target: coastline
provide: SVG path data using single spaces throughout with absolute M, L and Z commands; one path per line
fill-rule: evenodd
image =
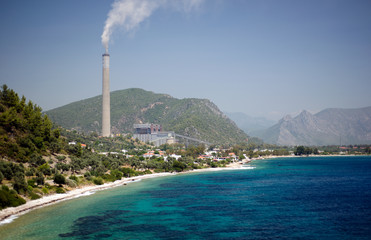
M 4 209 L 0 211 L 0 226 L 11 222 L 15 218 L 19 216 L 27 213 L 32 210 L 47 206 L 75 198 L 92 194 L 92 192 L 100 191 L 112 188 L 147 179 L 166 176 L 170 176 L 179 174 L 183 174 L 199 172 L 218 171 L 225 170 L 229 170 L 248 169 L 250 168 L 243 168 L 243 163 L 249 163 L 245 161 L 242 163 L 232 163 L 228 165 L 224 168 L 212 168 L 198 169 L 184 172 L 174 173 L 168 172 L 160 173 L 156 173 L 126 178 L 121 179 L 114 182 L 106 183 L 102 185 L 88 185 L 77 188 L 63 194 L 54 194 L 42 197 L 41 199 L 27 201 L 25 204 L 15 207 L 9 207 Z
M 14 216 L 18 216 L 26 213 L 32 210 L 53 204 L 63 201 L 75 198 L 86 195 L 89 195 L 93 192 L 99 191 L 128 184 L 134 182 L 146 179 L 164 176 L 174 175 L 174 173 L 160 173 L 150 174 L 121 179 L 114 182 L 106 183 L 102 185 L 86 185 L 69 191 L 63 194 L 54 194 L 42 197 L 41 199 L 27 201 L 25 204 L 15 207 L 9 207 L 4 209 L 0 211 L 0 226 L 6 223 L 4 221 Z
M 310 155 L 308 156 L 295 156 L 291 155 L 283 156 L 265 156 L 260 158 L 256 158 L 247 160 L 245 159 L 241 162 L 235 162 L 230 164 L 223 168 L 212 168 L 196 169 L 184 172 L 170 172 L 156 173 L 126 178 L 112 182 L 106 183 L 102 185 L 85 185 L 69 191 L 63 194 L 56 194 L 48 195 L 36 200 L 28 200 L 25 204 L 15 207 L 9 207 L 0 211 L 0 226 L 9 223 L 14 219 L 21 215 L 25 214 L 35 209 L 54 204 L 67 200 L 84 196 L 88 196 L 95 192 L 120 186 L 139 181 L 146 179 L 181 174 L 195 173 L 200 172 L 216 171 L 231 170 L 252 169 L 255 167 L 244 167 L 244 164 L 250 163 L 250 162 L 255 160 L 270 159 L 280 158 L 303 157 L 315 157 Z M 353 155 L 321 155 L 321 157 L 344 156 L 355 156 Z

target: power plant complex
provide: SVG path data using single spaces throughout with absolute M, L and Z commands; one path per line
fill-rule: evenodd
M 103 59 L 103 64 L 102 85 L 102 136 L 105 137 L 109 137 L 111 134 L 110 112 L 110 89 L 109 84 L 110 86 L 109 79 L 109 63 L 110 55 L 106 52 L 102 55 Z
M 153 143 L 155 146 L 159 146 L 163 144 L 171 144 L 176 143 L 175 135 L 177 135 L 173 132 L 166 132 L 162 131 L 162 126 L 158 124 L 146 123 L 148 124 L 134 124 L 134 129 L 135 131 L 133 137 L 135 139 L 137 139 L 143 142 L 149 143 Z
M 177 142 L 176 137 L 184 138 L 188 141 L 194 141 L 210 145 L 208 142 L 203 141 L 193 138 L 185 136 L 179 135 L 172 131 L 162 131 L 162 126 L 158 124 L 148 123 L 144 124 L 134 124 L 134 133 L 133 137 L 143 142 L 150 143 L 154 144 L 155 146 L 159 146 L 163 144 L 172 144 Z M 102 74 L 102 130 L 101 137 L 111 137 L 110 107 L 110 89 L 109 70 L 110 56 L 107 50 L 102 56 L 103 63 Z

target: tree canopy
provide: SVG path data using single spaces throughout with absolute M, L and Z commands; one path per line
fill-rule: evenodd
M 8 88 L 7 85 L 3 85 L 0 91 L 0 156 L 16 160 L 22 162 L 26 162 L 32 154 L 45 152 L 49 150 L 53 152 L 61 148 L 56 147 L 59 143 L 59 130 L 52 131 L 52 123 L 47 115 L 42 115 L 42 109 L 31 101 L 26 102 L 24 95 L 21 99 L 13 90 Z

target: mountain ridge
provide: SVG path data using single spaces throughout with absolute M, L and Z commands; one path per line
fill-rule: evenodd
M 236 143 L 244 141 L 248 136 L 214 104 L 214 103 L 207 99 L 186 98 L 182 99 L 178 99 L 166 94 L 160 94 L 138 88 L 130 88 L 111 92 L 111 119 L 112 133 L 133 132 L 133 123 L 154 123 L 161 124 L 166 131 L 173 131 L 179 134 L 207 141 L 213 143 Z M 102 95 L 71 103 L 45 112 L 47 113 L 51 120 L 68 129 L 73 129 L 84 132 L 95 132 L 100 133 L 101 127 L 101 117 Z
M 284 145 L 328 145 L 351 144 L 371 144 L 371 107 L 365 107 L 363 108 L 348 109 L 338 108 L 327 108 L 315 114 L 312 114 L 304 109 L 299 115 L 294 118 L 290 116 L 286 116 L 283 118 L 276 124 L 257 135 L 265 141 L 269 143 Z

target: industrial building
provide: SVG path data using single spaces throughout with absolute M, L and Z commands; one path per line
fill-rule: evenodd
M 175 133 L 170 131 L 171 132 L 166 132 L 162 131 L 162 126 L 158 124 L 146 123 L 148 124 L 134 124 L 134 139 L 137 139 L 143 142 L 149 143 L 153 143 L 155 146 L 159 146 L 163 144 L 171 144 L 176 143 Z

